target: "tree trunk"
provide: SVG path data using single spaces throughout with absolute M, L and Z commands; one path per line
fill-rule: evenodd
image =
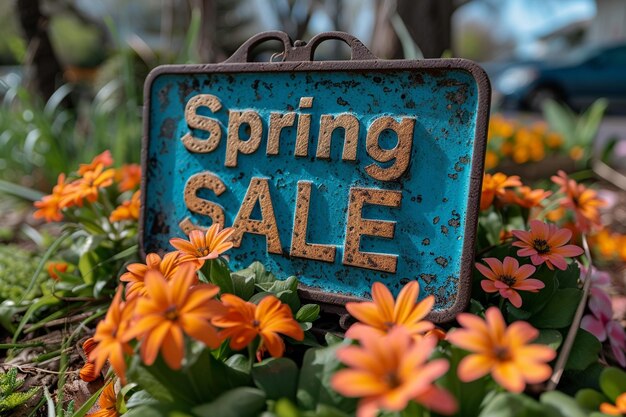
M 62 80 L 63 72 L 58 60 L 55 54 L 47 32 L 49 19 L 41 13 L 39 0 L 17 0 L 17 13 L 28 44 L 26 63 L 31 65 L 34 71 L 33 78 L 34 86 L 45 101 L 49 100 L 57 88 L 58 82 Z M 62 102 L 63 106 L 70 107 L 70 102 L 68 96 Z
M 451 49 L 451 17 L 455 9 L 453 4 L 453 0 L 398 0 L 397 5 L 397 12 L 402 18 L 411 36 L 422 52 L 425 58 L 440 58 L 445 51 Z

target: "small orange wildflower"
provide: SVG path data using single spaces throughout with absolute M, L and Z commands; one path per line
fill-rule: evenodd
M 456 401 L 448 392 L 435 386 L 433 382 L 448 370 L 450 364 L 444 359 L 427 360 L 436 347 L 437 339 L 432 336 L 416 340 L 401 327 L 396 327 L 387 334 L 381 335 L 371 328 L 363 332 L 364 336 L 360 341 L 361 346 L 348 346 L 338 349 L 336 354 L 339 360 L 349 367 L 334 374 L 331 380 L 331 387 L 343 396 L 360 398 L 357 410 L 357 417 L 375 417 L 379 410 L 394 411 L 401 411 L 413 400 L 424 404 L 429 397 L 438 401 L 428 401 L 429 406 L 435 406 L 435 411 L 451 414 L 456 411 Z
M 304 332 L 292 315 L 290 308 L 273 295 L 266 296 L 256 305 L 231 294 L 224 294 L 220 297 L 227 308 L 226 313 L 213 319 L 212 323 L 216 326 L 222 328 L 220 335 L 223 339 L 230 338 L 230 347 L 235 350 L 241 350 L 251 343 L 259 335 L 261 339 L 259 350 L 267 349 L 272 357 L 280 357 L 284 354 L 285 344 L 278 334 L 282 334 L 299 341 L 303 340 Z
M 504 194 L 501 199 L 504 204 L 514 204 L 524 208 L 543 207 L 542 202 L 552 194 L 552 192 L 541 189 L 532 189 L 527 186 L 521 186 L 513 190 L 511 189 L 506 189 Z
M 171 279 L 178 268 L 179 264 L 179 252 L 171 252 L 164 255 L 163 260 L 157 253 L 151 253 L 146 256 L 146 263 L 134 263 L 127 266 L 127 272 L 121 275 L 120 281 L 127 283 L 126 288 L 126 296 L 129 300 L 137 296 L 144 296 L 146 293 L 145 283 L 144 281 L 146 272 L 150 270 L 159 271 L 163 276 L 167 280 Z M 197 284 L 197 279 L 191 283 Z
M 496 173 L 494 174 L 485 174 L 483 179 L 481 200 L 480 205 L 480 210 L 485 210 L 491 206 L 496 197 L 503 197 L 505 194 L 505 189 L 511 187 L 517 187 L 522 185 L 519 176 L 512 176 L 508 177 L 502 173 Z
M 566 257 L 580 256 L 583 252 L 582 248 L 568 243 L 572 236 L 572 232 L 566 228 L 560 229 L 554 225 L 545 223 L 538 220 L 530 220 L 530 231 L 515 230 L 511 232 L 518 240 L 511 245 L 521 248 L 517 253 L 518 256 L 530 256 L 533 265 L 540 265 L 545 262 L 549 269 L 553 270 L 555 267 L 564 271 L 567 267 Z
M 99 189 L 110 186 L 113 182 L 114 170 L 110 169 L 104 171 L 104 165 L 100 164 L 94 170 L 86 171 L 81 178 L 73 182 L 67 186 L 60 204 L 63 208 L 75 205 L 82 207 L 84 199 L 92 203 L 97 201 Z
M 114 381 L 111 381 L 106 385 L 101 394 L 98 401 L 99 410 L 93 413 L 88 414 L 86 417 L 118 417 L 121 415 L 117 410 L 117 400 L 115 391 L 114 386 Z
M 130 191 L 134 189 L 140 184 L 141 178 L 141 169 L 140 165 L 136 164 L 126 164 L 116 170 L 115 175 L 115 179 L 118 183 L 118 189 L 122 192 Z
M 412 280 L 401 289 L 396 301 L 386 285 L 376 281 L 372 286 L 372 302 L 350 302 L 346 304 L 346 308 L 351 315 L 361 322 L 351 326 L 346 333 L 347 338 L 359 339 L 362 328 L 374 328 L 381 336 L 395 327 L 402 327 L 413 337 L 420 338 L 427 332 L 434 329 L 434 324 L 424 319 L 432 309 L 434 302 L 434 296 L 430 295 L 418 303 L 419 283 Z
M 600 405 L 600 412 L 610 415 L 617 416 L 621 416 L 626 415 L 626 392 L 621 394 L 617 397 L 615 401 L 615 405 L 605 402 Z
M 486 320 L 469 313 L 462 313 L 457 316 L 457 321 L 464 327 L 450 332 L 447 338 L 453 344 L 472 353 L 462 359 L 458 367 L 458 375 L 461 381 L 470 382 L 490 373 L 497 383 L 511 392 L 519 393 L 523 391 L 527 383 L 541 383 L 549 378 L 552 370 L 547 363 L 553 360 L 556 356 L 556 352 L 548 346 L 528 343 L 538 337 L 539 331 L 526 322 L 516 321 L 507 327 L 500 310 L 496 307 L 490 307 L 486 312 Z
M 63 197 L 66 186 L 65 179 L 66 179 L 65 174 L 61 173 L 58 177 L 57 183 L 53 188 L 52 194 L 43 197 L 40 201 L 35 201 L 34 206 L 39 209 L 33 213 L 33 217 L 36 219 L 44 218 L 48 223 L 53 221 L 57 222 L 63 220 L 63 215 L 61 212 L 61 201 Z
M 140 208 L 140 192 L 138 189 L 133 195 L 130 201 L 124 201 L 121 205 L 114 209 L 109 218 L 110 222 L 117 222 L 127 220 L 138 220 L 139 216 Z
M 566 195 L 559 201 L 564 208 L 572 209 L 575 215 L 577 227 L 583 232 L 587 232 L 601 225 L 600 214 L 598 209 L 607 205 L 606 201 L 597 197 L 596 191 L 590 189 L 568 177 L 564 171 L 559 170 L 557 175 L 551 177 L 552 181 L 560 187 L 559 191 Z
M 481 286 L 484 291 L 488 293 L 492 293 L 499 292 L 502 297 L 509 300 L 513 306 L 519 308 L 523 303 L 518 291 L 525 291 L 536 292 L 545 287 L 544 283 L 537 279 L 529 278 L 537 269 L 531 265 L 522 265 L 521 268 L 516 258 L 506 256 L 503 263 L 495 258 L 484 258 L 483 261 L 489 265 L 489 268 L 480 263 L 475 264 L 476 268 L 488 279 L 481 281 Z
M 105 151 L 98 155 L 94 157 L 90 163 L 86 164 L 79 164 L 78 174 L 83 175 L 89 171 L 94 171 L 100 164 L 104 167 L 108 167 L 112 165 L 113 161 L 111 153 L 109 150 L 105 150 Z
M 97 326 L 93 339 L 97 344 L 93 349 L 88 356 L 89 361 L 95 363 L 95 372 L 99 374 L 107 359 L 108 359 L 115 372 L 124 385 L 126 381 L 125 375 L 126 369 L 124 354 L 132 354 L 132 349 L 124 338 L 125 333 L 129 327 L 133 308 L 132 304 L 122 301 L 122 295 L 123 287 L 120 285 L 108 310 L 104 320 L 100 321 Z
M 150 270 L 145 273 L 146 296 L 138 298 L 135 313 L 136 321 L 133 326 L 126 334 L 126 340 L 137 336 L 141 341 L 141 358 L 145 364 L 152 365 L 160 351 L 167 365 L 172 369 L 180 369 L 185 352 L 184 333 L 212 348 L 219 347 L 220 341 L 217 332 L 210 324 L 211 319 L 224 311 L 223 307 L 214 297 L 219 293 L 219 288 L 212 284 L 204 284 L 192 285 L 197 279 L 195 266 L 188 263 L 179 267 L 168 282 L 160 271 Z
M 49 276 L 55 281 L 59 281 L 60 277 L 59 277 L 58 273 L 63 273 L 67 272 L 68 268 L 69 265 L 65 262 L 49 262 L 47 266 L 47 271 Z
M 169 243 L 181 252 L 181 263 L 193 261 L 197 264 L 200 269 L 204 264 L 205 260 L 218 258 L 223 253 L 233 247 L 233 243 L 228 240 L 235 230 L 234 228 L 226 228 L 220 231 L 220 225 L 216 223 L 209 227 L 206 234 L 198 230 L 193 230 L 189 235 L 189 241 L 179 238 L 172 238 Z
M 604 259 L 609 260 L 613 259 L 618 253 L 618 248 L 621 246 L 622 236 L 611 232 L 606 228 L 604 228 L 595 235 L 590 239 L 594 248 L 597 249 L 600 254 Z

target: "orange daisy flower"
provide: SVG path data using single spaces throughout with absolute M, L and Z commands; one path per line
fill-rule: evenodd
M 33 217 L 36 219 L 44 218 L 48 223 L 53 221 L 57 222 L 62 220 L 63 216 L 61 212 L 61 201 L 63 197 L 66 186 L 65 179 L 66 179 L 65 174 L 61 173 L 58 177 L 57 183 L 53 188 L 52 194 L 43 197 L 41 201 L 35 201 L 34 206 L 39 209 L 33 213 Z
M 67 186 L 60 204 L 62 208 L 68 207 L 72 205 L 83 206 L 83 198 L 92 203 L 97 201 L 99 189 L 107 187 L 112 184 L 115 171 L 111 169 L 104 171 L 104 164 L 99 164 L 95 169 L 84 172 L 83 177 L 73 182 Z
M 554 225 L 549 224 L 536 220 L 530 220 L 530 231 L 515 230 L 511 232 L 518 240 L 511 245 L 521 248 L 517 253 L 518 256 L 530 256 L 533 265 L 540 265 L 545 262 L 549 269 L 557 268 L 564 271 L 567 267 L 567 263 L 564 257 L 572 257 L 582 255 L 583 249 L 575 245 L 567 244 L 570 240 L 572 236 L 572 232 L 567 229 L 560 229 Z
M 100 164 L 104 167 L 108 167 L 112 165 L 113 161 L 111 153 L 109 150 L 105 150 L 105 151 L 98 155 L 94 157 L 92 161 L 88 164 L 79 164 L 78 174 L 83 175 L 89 171 L 94 171 Z
M 101 394 L 98 401 L 99 410 L 93 413 L 88 414 L 86 417 L 119 417 L 120 415 L 116 408 L 117 404 L 117 400 L 115 391 L 114 386 L 114 381 L 111 381 L 106 385 Z
M 552 194 L 552 192 L 541 189 L 532 189 L 527 186 L 523 186 L 513 189 L 515 190 L 507 189 L 501 199 L 504 204 L 514 204 L 524 208 L 543 207 L 542 202 Z
M 162 259 L 157 253 L 151 253 L 146 256 L 146 263 L 134 263 L 127 266 L 127 272 L 121 275 L 120 281 L 127 283 L 126 288 L 126 296 L 129 300 L 137 296 L 144 296 L 146 293 L 145 283 L 144 281 L 146 272 L 150 270 L 159 271 L 163 276 L 167 280 L 171 279 L 178 268 L 179 264 L 178 258 L 180 252 L 169 252 Z M 197 278 L 191 283 L 195 285 L 198 282 Z
M 617 416 L 621 416 L 626 415 L 626 393 L 622 393 L 616 398 L 615 405 L 610 404 L 605 402 L 600 405 L 600 412 L 610 415 Z
M 120 168 L 116 170 L 115 175 L 115 179 L 118 183 L 118 188 L 120 192 L 124 192 L 129 191 L 134 189 L 140 184 L 141 178 L 141 169 L 140 165 L 136 164 L 125 164 Z
M 212 323 L 216 326 L 222 328 L 220 335 L 223 339 L 230 338 L 230 347 L 235 350 L 241 350 L 250 344 L 259 335 L 261 339 L 259 350 L 268 350 L 271 356 L 279 358 L 283 355 L 285 347 L 283 340 L 279 337 L 279 333 L 299 341 L 303 340 L 304 333 L 298 322 L 294 319 L 290 308 L 273 295 L 266 296 L 256 305 L 231 294 L 222 294 L 221 299 L 227 309 L 226 314 L 213 318 Z
M 521 297 L 517 291 L 525 291 L 536 292 L 546 286 L 543 282 L 537 279 L 529 278 L 537 269 L 531 265 L 525 265 L 519 266 L 519 262 L 515 258 L 506 256 L 503 263 L 495 258 L 485 258 L 482 260 L 489 265 L 489 268 L 480 263 L 475 264 L 476 268 L 488 279 L 481 281 L 481 286 L 484 291 L 488 293 L 492 293 L 499 292 L 502 297 L 509 300 L 511 304 L 518 308 L 522 306 L 522 301 Z
M 138 220 L 139 216 L 140 208 L 140 192 L 138 189 L 133 195 L 130 201 L 124 201 L 121 205 L 114 209 L 109 218 L 111 222 L 117 222 L 127 220 Z
M 189 241 L 179 238 L 172 238 L 169 243 L 181 252 L 181 263 L 192 261 L 196 263 L 199 268 L 203 266 L 205 260 L 218 258 L 223 253 L 233 247 L 233 243 L 228 240 L 235 230 L 234 228 L 226 228 L 220 231 L 220 225 L 216 223 L 209 227 L 206 234 L 198 230 L 193 230 L 189 235 Z
M 452 413 L 456 411 L 456 402 L 448 392 L 437 387 L 432 383 L 449 369 L 449 363 L 444 359 L 427 360 L 436 347 L 437 339 L 432 336 L 416 340 L 402 328 L 396 327 L 387 334 L 381 336 L 378 332 L 371 328 L 363 332 L 364 337 L 360 340 L 361 346 L 348 346 L 338 349 L 336 354 L 339 360 L 349 367 L 334 374 L 331 380 L 331 387 L 343 396 L 361 398 L 358 404 L 357 417 L 375 417 L 379 410 L 398 411 L 405 409 L 411 399 L 422 403 L 430 395 L 430 404 L 443 406 L 435 411 Z
M 423 320 L 431 311 L 434 303 L 434 296 L 430 295 L 420 302 L 416 302 L 419 292 L 419 285 L 417 281 L 412 281 L 403 287 L 395 301 L 391 293 L 384 284 L 377 282 L 372 285 L 372 302 L 351 302 L 346 304 L 346 308 L 351 315 L 361 322 L 351 326 L 346 333 L 346 338 L 359 339 L 363 328 L 370 327 L 375 329 L 381 336 L 395 327 L 401 326 L 413 337 L 420 338 L 427 332 L 434 329 L 434 324 L 429 321 Z
M 597 197 L 596 191 L 587 188 L 583 185 L 568 177 L 564 171 L 559 170 L 557 176 L 550 177 L 554 183 L 560 186 L 559 191 L 566 195 L 560 201 L 562 207 L 572 209 L 575 215 L 577 227 L 584 232 L 590 231 L 594 228 L 601 226 L 600 214 L 598 209 L 607 205 L 606 201 Z
M 126 339 L 137 337 L 141 339 L 141 357 L 145 364 L 152 365 L 160 351 L 167 365 L 172 369 L 180 369 L 184 357 L 185 347 L 183 334 L 186 334 L 212 348 L 219 347 L 220 341 L 217 332 L 210 324 L 211 319 L 224 311 L 223 306 L 214 297 L 219 293 L 219 288 L 211 284 L 192 285 L 197 279 L 195 267 L 191 264 L 180 265 L 180 266 L 168 282 L 160 271 L 150 270 L 145 273 L 145 283 L 146 293 L 145 297 L 137 298 L 135 313 L 136 321 L 131 329 L 126 334 Z
M 517 187 L 522 186 L 519 176 L 512 176 L 508 177 L 502 173 L 496 173 L 494 174 L 485 174 L 483 181 L 480 208 L 481 210 L 485 210 L 491 206 L 496 197 L 504 197 L 507 188 L 512 187 Z
M 97 344 L 93 349 L 88 356 L 89 361 L 95 364 L 95 373 L 99 374 L 107 359 L 108 359 L 116 374 L 121 380 L 123 384 L 126 384 L 125 371 L 126 373 L 126 366 L 124 354 L 132 354 L 132 350 L 124 337 L 124 333 L 129 329 L 133 308 L 133 304 L 122 301 L 122 295 L 123 287 L 120 285 L 108 310 L 104 320 L 100 321 L 97 326 L 93 339 Z
M 458 375 L 461 381 L 470 382 L 490 373 L 496 382 L 509 391 L 519 393 L 523 391 L 527 383 L 533 384 L 543 382 L 549 378 L 552 371 L 548 363 L 556 357 L 556 352 L 548 346 L 537 344 L 528 344 L 539 336 L 539 331 L 524 321 L 516 321 L 507 327 L 500 310 L 496 307 L 490 307 L 486 312 L 486 321 L 470 313 L 462 313 L 457 316 L 457 321 L 464 327 L 450 332 L 447 338 L 451 343 L 472 353 L 462 359 L 458 367 Z

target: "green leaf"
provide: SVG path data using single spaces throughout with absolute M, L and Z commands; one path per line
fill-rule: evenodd
M 600 386 L 605 395 L 614 403 L 617 397 L 621 394 L 626 392 L 626 372 L 614 367 L 604 369 L 600 377 Z
M 268 292 L 260 292 L 255 294 L 248 300 L 250 303 L 257 304 L 264 298 L 271 294 Z
M 459 404 L 458 415 L 465 416 L 474 416 L 478 415 L 483 399 L 487 396 L 487 378 L 480 378 L 471 382 L 463 382 L 459 380 L 457 372 L 458 365 L 462 359 L 466 356 L 465 352 L 455 347 L 450 347 L 450 357 L 439 352 L 435 352 L 435 356 L 449 359 L 450 367 L 448 371 L 438 381 L 442 387 L 448 390 L 457 400 Z
M 532 325 L 538 328 L 548 328 L 557 329 L 564 328 L 571 325 L 575 312 L 582 297 L 582 291 L 572 288 L 558 289 L 544 308 L 530 318 L 529 321 Z
M 539 336 L 533 342 L 533 343 L 546 345 L 550 347 L 555 350 L 556 350 L 560 347 L 563 340 L 563 336 L 558 330 L 550 329 L 541 329 L 539 332 Z
M 254 293 L 255 287 L 255 280 L 254 276 L 243 276 L 236 273 L 232 273 L 231 276 L 233 287 L 233 293 L 239 297 L 246 301 L 250 299 Z
M 291 359 L 285 358 L 272 358 L 259 364 L 255 364 L 252 369 L 252 377 L 254 382 L 257 387 L 264 391 L 268 399 L 277 400 L 281 398 L 286 398 L 295 401 L 299 373 L 297 365 Z
M 547 409 L 557 412 L 559 416 L 568 417 L 587 417 L 587 413 L 579 406 L 575 399 L 559 391 L 544 392 L 540 397 L 540 402 L 548 407 Z
M 492 400 L 487 403 L 485 407 L 479 415 L 479 417 L 545 417 L 546 414 L 543 406 L 533 399 L 522 394 L 501 393 L 494 396 Z
M 562 289 L 567 288 L 579 288 L 578 282 L 580 275 L 580 268 L 576 262 L 572 262 L 572 263 L 568 265 L 567 269 L 563 271 L 559 270 L 555 271 L 555 278 L 558 283 L 558 288 Z
M 601 403 L 609 401 L 607 397 L 593 389 L 586 388 L 577 392 L 575 398 L 578 404 L 589 411 L 593 411 L 598 410 Z
M 62 302 L 56 297 L 51 295 L 47 295 L 42 297 L 34 303 L 30 305 L 21 320 L 13 336 L 12 342 L 16 343 L 24 327 L 28 322 L 32 316 L 34 314 L 41 308 L 47 306 L 56 304 Z
M 299 309 L 295 317 L 297 321 L 302 322 L 312 322 L 316 320 L 319 316 L 320 310 L 320 306 L 317 304 L 306 304 Z
M 195 407 L 192 410 L 194 414 L 200 417 L 256 417 L 261 411 L 265 409 L 265 396 L 262 390 L 249 387 L 240 387 L 229 391 L 221 395 L 213 402 Z
M 208 261 L 210 265 L 209 270 L 209 278 L 211 282 L 219 287 L 221 293 L 229 293 L 234 294 L 234 289 L 233 282 L 231 276 L 228 266 L 221 258 L 211 259 L 213 260 Z
M 132 394 L 126 402 L 126 407 L 129 409 L 136 408 L 141 406 L 150 405 L 155 405 L 160 403 L 145 390 L 141 390 Z
M 294 314 L 297 312 L 300 307 L 300 301 L 297 292 L 298 281 L 296 277 L 292 276 L 283 281 L 279 280 L 274 281 L 272 285 L 266 290 L 269 292 L 274 294 L 284 303 L 288 304 Z
M 328 332 L 324 335 L 326 343 L 330 346 L 343 342 L 344 338 L 341 337 L 331 333 L 332 332 Z
M 265 290 L 276 280 L 275 276 L 270 272 L 266 270 L 264 266 L 260 262 L 256 261 L 244 269 L 236 272 L 239 276 L 254 276 L 256 285 L 260 286 L 261 289 Z
M 590 333 L 582 329 L 579 329 L 576 335 L 569 357 L 565 366 L 565 370 L 583 370 L 593 363 L 598 361 L 598 357 L 602 346 L 598 339 Z
M 333 406 L 349 413 L 353 413 L 356 408 L 356 400 L 343 397 L 334 391 L 330 386 L 330 380 L 332 376 L 341 365 L 336 357 L 336 350 L 343 344 L 336 344 L 332 346 L 323 348 L 312 348 L 307 350 L 304 356 L 298 382 L 297 397 L 297 402 L 300 409 L 307 410 L 315 410 L 319 404 L 324 404 Z
M 590 146 L 597 133 L 605 112 L 608 106 L 608 101 L 602 98 L 597 100 L 580 116 L 577 128 L 577 145 L 582 146 Z
M 298 409 L 290 400 L 286 398 L 282 398 L 276 402 L 274 408 L 274 412 L 277 417 L 301 417 Z

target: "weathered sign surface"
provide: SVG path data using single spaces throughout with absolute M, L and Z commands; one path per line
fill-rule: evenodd
M 472 63 L 462 60 L 374 61 L 354 38 L 343 35 L 362 59 L 354 61 L 298 62 L 303 57 L 312 55 L 316 44 L 294 47 L 284 34 L 272 33 L 285 42 L 285 63 L 232 63 L 247 57 L 248 49 L 264 38 L 246 44 L 229 62 L 216 65 L 159 67 L 146 82 L 142 240 L 143 252 L 170 250 L 168 239 L 217 222 L 237 229 L 230 257 L 235 269 L 260 259 L 270 270 L 299 277 L 309 297 L 339 305 L 352 298 L 368 298 L 372 282 L 381 281 L 397 292 L 408 280 L 420 280 L 421 296 L 436 295 L 434 321 L 450 319 L 468 300 L 478 201 L 480 194 L 489 88 L 484 72 Z

